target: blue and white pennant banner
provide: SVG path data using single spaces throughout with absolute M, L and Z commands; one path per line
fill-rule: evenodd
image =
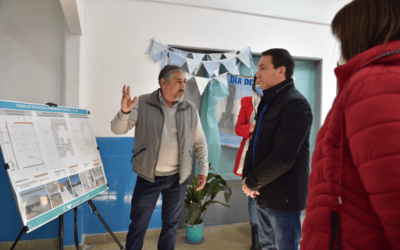
M 223 53 L 216 53 L 208 54 L 194 53 L 168 47 L 168 46 L 153 40 L 152 40 L 150 45 L 144 54 L 149 54 L 153 59 L 155 63 L 161 61 L 162 68 L 168 64 L 180 66 L 184 65 L 186 61 L 189 72 L 185 75 L 187 80 L 194 77 L 198 86 L 200 94 L 203 93 L 208 83 L 213 79 L 217 80 L 227 88 L 228 88 L 227 79 L 227 73 L 219 75 L 218 73 L 221 64 L 225 66 L 229 73 L 233 75 L 240 75 L 239 68 L 241 63 L 245 64 L 252 72 L 255 67 L 252 58 L 250 47 L 248 47 L 238 51 L 231 51 Z M 195 76 L 203 64 L 210 78 L 199 77 Z M 193 57 L 193 59 L 187 57 L 190 53 Z M 221 59 L 223 54 L 226 59 Z

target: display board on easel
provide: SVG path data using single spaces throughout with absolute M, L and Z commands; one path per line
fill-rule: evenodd
M 90 120 L 90 116 L 88 110 L 6 101 L 0 101 L 0 144 L 5 164 L 19 212 L 27 233 L 32 231 L 103 192 L 108 189 L 107 181 Z

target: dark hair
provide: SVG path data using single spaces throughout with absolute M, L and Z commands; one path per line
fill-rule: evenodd
M 344 60 L 348 61 L 357 55 L 371 48 L 382 44 L 384 47 L 387 42 L 400 39 L 400 4 L 399 0 L 354 0 L 342 8 L 335 16 L 331 24 L 332 33 L 337 37 L 341 44 L 341 55 Z
M 293 57 L 292 57 L 288 51 L 284 49 L 274 48 L 275 49 L 270 49 L 266 51 L 262 52 L 262 56 L 265 56 L 270 55 L 272 58 L 272 64 L 274 65 L 274 69 L 276 69 L 283 66 L 286 68 L 285 77 L 287 79 L 292 77 L 294 72 L 295 64 Z
M 180 72 L 183 74 L 185 74 L 185 72 L 182 68 L 175 65 L 166 65 L 161 71 L 158 78 L 159 84 L 161 87 L 161 79 L 165 78 L 168 83 L 173 77 L 173 73 L 176 72 Z
M 252 88 L 252 89 L 255 93 L 256 89 L 255 91 L 256 81 L 257 77 L 255 76 L 254 76 L 254 80 Z M 256 71 L 256 73 L 257 73 L 257 72 Z

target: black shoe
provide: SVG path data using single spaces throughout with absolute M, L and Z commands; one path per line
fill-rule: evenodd
M 252 244 L 250 250 L 261 250 L 262 248 L 259 244 L 258 230 L 258 226 L 252 226 Z

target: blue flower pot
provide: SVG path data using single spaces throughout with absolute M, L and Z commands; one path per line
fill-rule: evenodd
M 203 230 L 204 222 L 200 224 L 196 224 L 191 227 L 191 226 L 186 224 L 186 238 L 189 242 L 198 243 L 202 241 L 203 241 Z

